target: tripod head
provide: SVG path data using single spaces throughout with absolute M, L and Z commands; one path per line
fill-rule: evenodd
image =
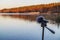
M 38 16 L 36 20 L 37 20 L 38 23 L 41 23 L 41 27 L 43 27 L 47 26 L 48 21 L 42 16 Z

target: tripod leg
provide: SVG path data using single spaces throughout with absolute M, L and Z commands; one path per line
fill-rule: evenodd
M 42 40 L 44 40 L 44 27 L 42 27 Z
M 51 30 L 50 28 L 46 27 L 51 33 L 55 34 L 55 31 Z

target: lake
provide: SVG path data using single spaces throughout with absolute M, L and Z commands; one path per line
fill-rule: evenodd
M 7 16 L 8 17 L 0 16 L 0 40 L 42 40 L 42 27 L 39 25 L 41 24 L 39 24 L 35 21 L 31 21 L 17 18 L 14 18 Z M 57 25 L 57 24 L 48 23 L 47 26 L 48 27 L 56 32 L 54 33 L 56 34 L 52 34 L 49 30 L 48 31 L 45 27 L 45 31 L 44 29 L 45 32 L 44 37 L 45 40 L 60 40 L 60 29 Z

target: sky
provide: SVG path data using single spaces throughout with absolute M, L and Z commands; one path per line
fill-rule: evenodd
M 0 0 L 0 9 L 9 8 L 19 7 L 23 6 L 27 6 L 40 4 L 46 4 L 51 3 L 60 2 L 60 0 Z

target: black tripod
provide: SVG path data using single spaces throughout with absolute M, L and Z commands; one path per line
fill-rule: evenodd
M 55 32 L 49 28 L 47 26 L 48 21 L 43 18 L 45 17 L 40 16 L 38 17 L 37 18 L 37 22 L 40 23 L 41 23 L 42 31 L 42 40 L 44 40 L 44 28 L 47 28 L 51 33 L 55 34 Z

